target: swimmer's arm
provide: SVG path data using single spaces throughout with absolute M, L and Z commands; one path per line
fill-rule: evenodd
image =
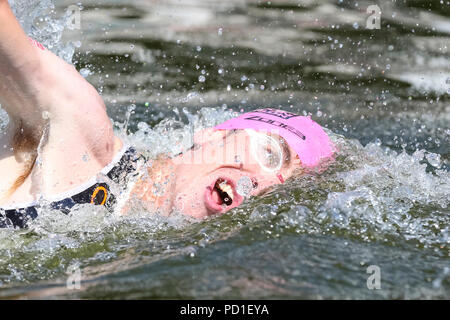
M 7 0 L 0 0 L 0 102 L 2 106 L 8 113 L 21 119 L 27 119 L 31 121 L 36 112 L 37 98 L 38 92 L 33 84 L 37 81 L 42 68 L 39 57 L 19 23 L 15 17 L 9 5 Z
M 49 122 L 52 126 L 48 144 L 57 146 L 64 151 L 64 145 L 61 138 L 72 139 L 80 149 L 88 149 L 99 163 L 106 165 L 113 157 L 114 136 L 112 124 L 107 114 L 105 105 L 101 97 L 93 86 L 88 83 L 78 72 L 73 65 L 66 62 L 49 51 L 33 45 L 19 24 L 6 0 L 0 0 L 0 103 L 12 119 L 18 121 L 21 127 L 28 127 L 32 130 L 41 128 Z
M 79 130 L 88 134 L 93 137 L 102 132 L 102 123 L 108 123 L 107 131 L 111 131 L 109 127 L 109 118 L 107 118 L 105 105 L 95 89 L 77 72 L 75 68 L 49 51 L 33 45 L 19 24 L 10 7 L 7 0 L 0 0 L 0 103 L 9 115 L 32 127 L 38 127 L 42 125 L 42 116 L 44 111 L 49 112 L 54 120 L 65 120 L 64 126 L 71 124 L 79 126 Z M 110 140 L 111 132 L 101 134 Z M 84 118 L 79 116 L 84 114 Z
M 4 72 L 4 70 L 12 72 L 13 70 L 17 70 L 31 64 L 35 64 L 39 61 L 37 55 L 29 54 L 32 50 L 32 46 L 28 38 L 15 17 L 9 5 L 7 0 L 0 0 L 0 66 Z

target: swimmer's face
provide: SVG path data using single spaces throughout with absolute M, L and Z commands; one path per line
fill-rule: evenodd
M 261 194 L 270 187 L 281 183 L 291 175 L 294 170 L 300 166 L 300 162 L 294 150 L 278 135 L 261 133 L 251 130 L 233 130 L 229 131 L 208 129 L 200 132 L 194 137 L 194 145 L 192 149 L 174 158 L 175 170 L 175 185 L 172 196 L 172 204 L 176 210 L 188 215 L 199 218 L 215 214 L 220 214 L 240 205 L 247 197 Z

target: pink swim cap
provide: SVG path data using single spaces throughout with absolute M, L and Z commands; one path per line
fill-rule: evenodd
M 310 167 L 318 165 L 321 159 L 330 157 L 333 153 L 334 147 L 331 141 L 320 125 L 315 122 L 308 117 L 298 115 L 287 111 L 268 108 L 263 109 L 258 109 L 251 112 L 245 113 L 236 118 L 231 119 L 214 127 L 214 129 L 222 130 L 243 129 L 263 130 L 267 132 L 275 133 L 283 137 L 292 149 L 294 149 L 303 165 Z

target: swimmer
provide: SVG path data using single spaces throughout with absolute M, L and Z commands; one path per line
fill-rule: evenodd
M 160 157 L 154 160 L 144 160 L 132 146 L 128 146 L 115 134 L 104 103 L 94 87 L 83 78 L 74 67 L 56 56 L 39 43 L 27 37 L 14 16 L 6 0 L 0 0 L 0 104 L 10 117 L 7 126 L 0 135 L 0 227 L 25 227 L 29 221 L 37 217 L 39 208 L 44 204 L 68 214 L 76 204 L 101 205 L 114 212 L 120 204 L 119 212 L 125 214 L 133 208 L 139 208 L 168 215 L 175 211 L 197 218 L 224 213 L 240 205 L 248 197 L 264 193 L 272 186 L 282 183 L 301 168 L 317 166 L 321 160 L 332 156 L 333 145 L 321 127 L 309 118 L 281 110 L 265 108 L 246 113 L 210 129 L 202 130 L 195 135 L 192 149 L 172 157 Z M 128 186 L 127 195 L 121 194 L 114 185 Z

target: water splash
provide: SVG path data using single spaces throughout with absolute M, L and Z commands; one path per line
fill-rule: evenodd
M 275 204 L 271 206 L 263 205 L 256 206 L 251 215 L 255 219 L 263 221 L 271 217 L 276 217 L 275 229 L 280 233 L 285 227 L 292 228 L 298 233 L 321 234 L 337 234 L 349 236 L 365 242 L 377 241 L 393 245 L 398 245 L 407 241 L 421 247 L 429 247 L 434 248 L 444 255 L 448 254 L 448 226 L 450 222 L 448 193 L 450 195 L 450 172 L 443 170 L 427 171 L 427 165 L 424 159 L 425 150 L 417 150 L 412 156 L 403 151 L 399 153 L 373 142 L 363 147 L 357 140 L 348 140 L 336 135 L 331 135 L 340 151 L 336 161 L 329 170 L 319 175 L 314 174 L 301 176 L 289 181 L 285 186 L 277 188 L 275 194 L 269 196 Z
M 244 197 L 249 197 L 251 192 L 253 188 L 253 183 L 251 179 L 249 177 L 245 176 L 238 180 L 236 187 L 236 192 L 240 195 Z
M 226 107 L 220 107 L 218 108 L 203 108 L 198 111 L 198 114 L 192 113 L 184 107 L 182 111 L 184 116 L 188 119 L 188 123 L 172 118 L 167 118 L 158 123 L 155 127 L 151 128 L 147 123 L 143 122 L 138 123 L 138 130 L 126 138 L 143 153 L 151 158 L 155 158 L 159 154 L 164 153 L 173 156 L 190 148 L 193 143 L 193 137 L 195 133 L 202 129 L 208 128 L 223 122 L 238 114 L 230 110 L 226 110 Z M 176 108 L 174 112 L 181 116 Z
M 43 44 L 48 49 L 71 64 L 73 55 L 75 51 L 75 47 L 79 46 L 79 41 L 76 43 L 70 41 L 66 43 L 61 42 L 62 36 L 70 17 L 66 14 L 58 15 L 55 10 L 54 0 L 8 0 L 13 12 L 27 35 Z

